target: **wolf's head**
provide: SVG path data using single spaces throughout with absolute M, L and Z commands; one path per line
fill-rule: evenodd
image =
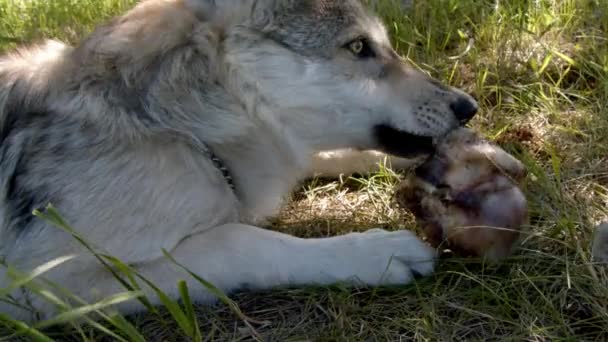
M 416 70 L 401 58 L 391 46 L 387 32 L 381 21 L 356 0 L 184 0 L 186 5 L 200 19 L 220 27 L 222 32 L 221 65 L 229 76 L 229 86 L 237 96 L 242 96 L 241 102 L 251 104 L 262 119 L 276 125 L 313 149 L 320 150 L 348 147 L 364 149 L 377 149 L 400 156 L 410 156 L 431 150 L 433 138 L 439 137 L 469 121 L 477 112 L 478 106 L 473 98 L 459 90 L 445 85 Z

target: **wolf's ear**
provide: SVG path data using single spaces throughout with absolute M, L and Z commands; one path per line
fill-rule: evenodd
M 202 20 L 220 24 L 236 24 L 248 20 L 262 10 L 270 8 L 271 4 L 276 2 L 273 0 L 192 0 L 184 0 L 185 4 Z
M 216 10 L 217 6 L 215 0 L 184 0 L 185 5 L 198 16 L 204 18 L 212 16 Z
M 245 15 L 245 8 L 251 9 L 253 0 L 184 0 L 186 6 L 192 10 L 201 20 L 215 22 L 224 22 L 236 19 L 236 16 L 241 14 Z

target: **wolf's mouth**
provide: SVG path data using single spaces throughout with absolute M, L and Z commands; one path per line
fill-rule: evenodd
M 374 126 L 373 133 L 377 143 L 382 151 L 388 154 L 400 157 L 410 158 L 433 153 L 435 149 L 433 142 L 433 137 L 414 134 L 397 129 L 390 125 L 384 124 Z

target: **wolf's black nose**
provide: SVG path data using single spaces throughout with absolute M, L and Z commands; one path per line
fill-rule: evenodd
M 450 104 L 450 108 L 454 113 L 457 119 L 463 124 L 469 121 L 478 111 L 479 107 L 477 103 L 474 99 L 465 97 L 459 97 L 456 101 Z

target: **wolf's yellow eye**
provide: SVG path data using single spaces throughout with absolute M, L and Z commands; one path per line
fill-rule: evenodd
M 349 48 L 353 54 L 358 55 L 363 51 L 364 47 L 364 42 L 361 40 L 356 40 L 352 42 L 351 42 L 349 46 Z
M 354 40 L 349 43 L 345 46 L 352 54 L 361 59 L 373 57 L 375 56 L 375 53 L 366 39 L 362 38 Z

